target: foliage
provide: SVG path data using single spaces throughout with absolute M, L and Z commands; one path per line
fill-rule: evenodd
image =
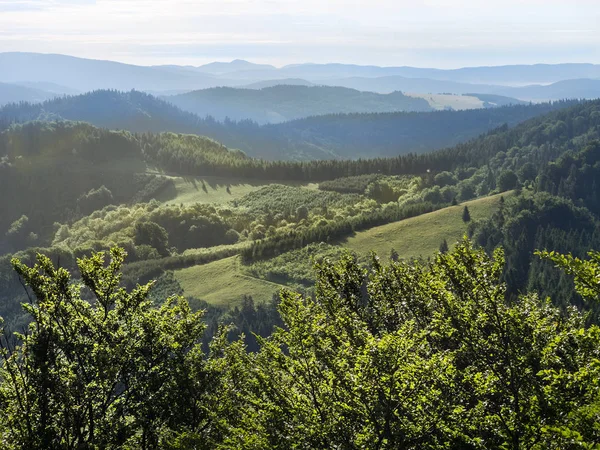
M 134 227 L 135 233 L 134 239 L 136 245 L 146 245 L 155 249 L 163 256 L 168 256 L 168 252 L 167 248 L 168 244 L 168 235 L 165 229 L 156 223 L 151 221 L 149 222 L 137 222 Z
M 336 260 L 341 256 L 343 249 L 339 247 L 323 243 L 311 243 L 299 249 L 290 251 L 270 259 L 256 262 L 244 267 L 244 271 L 252 276 L 268 280 L 276 283 L 292 285 L 297 284 L 303 285 L 306 287 L 313 286 L 316 280 L 313 268 L 314 263 L 327 258 L 332 260 Z
M 71 284 L 70 275 L 65 269 L 55 268 L 47 257 L 39 254 L 37 263 L 32 269 L 14 259 L 14 268 L 33 292 L 34 300 L 24 307 L 33 320 L 25 334 L 18 334 L 19 344 L 11 344 L 10 336 L 5 336 L 2 351 L 4 362 L 1 375 L 2 423 L 2 440 L 4 448 L 53 449 L 82 448 L 162 448 L 165 441 L 175 430 L 205 427 L 210 418 L 209 404 L 212 387 L 210 364 L 204 359 L 198 343 L 205 328 L 201 313 L 192 313 L 183 298 L 172 297 L 158 309 L 153 309 L 147 295 L 151 285 L 139 286 L 130 293 L 119 287 L 119 272 L 125 253 L 117 249 L 111 251 L 111 259 L 106 265 L 104 253 L 78 261 L 83 283 L 95 300 L 91 304 L 82 298 L 82 285 Z
M 517 185 L 518 179 L 517 175 L 511 170 L 503 170 L 499 175 L 497 179 L 497 185 L 500 192 L 503 192 L 514 189 Z
M 544 259 L 547 259 L 553 262 L 568 274 L 574 277 L 575 281 L 575 288 L 582 297 L 589 300 L 600 301 L 600 252 L 592 251 L 588 253 L 589 260 L 582 260 L 571 255 L 565 255 L 557 253 L 553 251 L 542 251 L 537 254 Z
M 573 308 L 562 311 L 530 292 L 508 300 L 506 284 L 501 281 L 505 263 L 502 250 L 496 250 L 492 258 L 465 240 L 446 254 L 439 253 L 432 263 L 381 262 L 375 255 L 367 268 L 347 253 L 335 264 L 326 258 L 316 264 L 316 290 L 311 297 L 288 291 L 267 305 L 256 305 L 249 296 L 224 319 L 235 324 L 228 337 L 257 330 L 255 334 L 227 344 L 227 331 L 217 333 L 207 356 L 200 349 L 205 327 L 201 313 L 193 313 L 185 300 L 174 296 L 156 308 L 148 296 L 151 285 L 137 286 L 131 293 L 118 286 L 124 251 L 113 248 L 109 262 L 102 252 L 78 262 L 83 285 L 72 282 L 68 271 L 54 266 L 47 257 L 38 254 L 38 263 L 31 268 L 15 259 L 14 267 L 34 294 L 24 308 L 32 318 L 32 325 L 14 341 L 6 333 L 2 342 L 3 362 L 0 373 L 0 440 L 7 449 L 127 448 L 166 449 L 212 448 L 221 449 L 289 448 L 522 449 L 593 448 L 600 438 L 600 402 L 599 389 L 600 327 L 585 324 L 585 317 Z M 600 254 L 591 253 L 589 261 L 546 251 L 542 255 L 565 269 L 575 278 L 578 291 L 586 298 L 599 299 Z M 161 283 L 176 288 L 173 278 L 167 276 Z
M 339 178 L 332 180 L 324 181 L 319 184 L 319 190 L 332 191 L 342 193 L 349 193 L 364 194 L 368 186 L 375 181 L 376 181 L 382 176 L 379 174 L 369 174 L 365 175 L 361 175 Z
M 396 262 L 384 267 L 375 258 L 368 273 L 349 255 L 335 265 L 325 262 L 317 266 L 318 279 L 315 298 L 284 292 L 280 309 L 286 327 L 277 329 L 271 338 L 262 341 L 258 355 L 239 357 L 253 368 L 239 375 L 235 386 L 246 386 L 237 398 L 255 406 L 246 412 L 250 427 L 240 431 L 235 446 L 248 449 L 257 438 L 263 447 L 344 448 L 564 448 L 575 444 L 590 445 L 600 437 L 594 422 L 599 419 L 597 377 L 600 332 L 596 326 L 585 328 L 582 316 L 571 310 L 565 315 L 531 293 L 511 303 L 505 302 L 506 287 L 500 280 L 503 269 L 502 251 L 496 251 L 493 260 L 464 241 L 451 253 L 438 255 L 432 266 Z
M 439 252 L 443 254 L 447 253 L 449 251 L 449 247 L 446 239 L 444 239 L 441 243 L 439 248 Z
M 80 211 L 84 215 L 90 215 L 93 211 L 101 209 L 110 204 L 113 200 L 112 192 L 103 185 L 97 189 L 93 189 L 79 197 L 77 201 L 77 205 Z

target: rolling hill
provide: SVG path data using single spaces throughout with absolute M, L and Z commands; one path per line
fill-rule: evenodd
M 203 116 L 210 115 L 219 120 L 229 119 L 238 120 L 250 119 L 260 124 L 282 122 L 312 116 L 339 113 L 367 113 L 405 111 L 428 111 L 432 110 L 428 102 L 422 99 L 407 96 L 399 92 L 384 95 L 337 87 L 317 86 L 312 87 L 302 86 L 281 85 L 262 89 L 213 88 L 164 98 L 182 109 Z
M 402 259 L 428 258 L 437 252 L 442 241 L 446 240 L 451 248 L 467 233 L 467 226 L 461 218 L 464 206 L 468 206 L 472 220 L 482 220 L 487 219 L 498 209 L 501 197 L 508 198 L 512 193 L 504 193 L 469 201 L 457 206 L 452 206 L 419 216 L 358 232 L 342 243 L 343 246 L 363 256 L 368 256 L 372 250 L 382 257 L 387 257 L 392 249 L 396 250 Z
M 297 78 L 285 78 L 281 79 L 267 80 L 255 82 L 247 85 L 241 86 L 241 88 L 246 89 L 261 89 L 268 88 L 281 85 L 294 86 L 315 86 L 315 84 L 303 79 Z

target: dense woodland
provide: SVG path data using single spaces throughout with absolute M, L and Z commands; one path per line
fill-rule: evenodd
M 132 131 L 113 131 L 85 123 L 54 119 L 86 119 L 100 126 L 124 95 L 114 92 L 97 92 L 86 97 L 70 97 L 41 105 L 14 105 L 0 110 L 0 191 L 0 238 L 0 315 L 4 317 L 3 362 L 0 382 L 0 439 L 6 448 L 32 449 L 109 448 L 401 448 L 502 449 L 593 448 L 600 441 L 598 383 L 600 255 L 589 251 L 600 248 L 600 101 L 568 102 L 477 111 L 389 115 L 315 117 L 302 122 L 326 131 L 330 143 L 348 132 L 341 124 L 360 119 L 372 130 L 399 129 L 400 120 L 435 121 L 441 139 L 458 122 L 488 123 L 480 137 L 455 145 L 445 138 L 442 150 L 382 158 L 293 162 L 256 159 L 209 138 L 176 132 L 149 132 L 143 119 Z M 355 254 L 343 248 L 347 239 L 364 230 L 445 209 L 457 204 L 467 239 L 457 245 L 440 237 L 440 252 L 411 261 L 392 249 L 390 255 Z M 250 291 L 232 308 L 187 295 L 174 272 L 233 257 L 239 261 L 240 276 L 288 287 L 265 302 L 255 302 Z M 463 203 L 501 193 L 500 205 L 486 218 L 473 219 Z M 195 202 L 178 195 L 184 181 L 206 196 L 222 184 L 226 202 Z M 144 116 L 162 130 L 161 116 L 140 114 L 132 102 L 129 110 L 117 110 L 123 123 Z M 224 129 L 268 130 L 268 126 L 204 120 Z M 166 105 L 176 125 L 199 119 Z M 86 98 L 106 102 L 91 121 Z M 164 105 L 148 95 L 130 92 L 128 99 L 143 98 L 150 105 Z M 290 132 L 288 145 L 305 145 Z M 299 121 L 271 127 L 292 130 Z M 487 132 L 491 117 L 503 122 Z

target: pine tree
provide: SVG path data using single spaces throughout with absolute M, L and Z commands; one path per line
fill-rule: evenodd
M 446 254 L 449 250 L 449 247 L 447 242 L 445 238 L 440 245 L 439 249 L 440 253 Z
M 463 210 L 462 218 L 463 222 L 467 223 L 470 222 L 471 219 L 469 210 L 467 206 L 465 206 Z

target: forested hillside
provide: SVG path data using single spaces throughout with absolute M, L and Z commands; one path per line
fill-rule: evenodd
M 173 134 L 136 134 L 104 130 L 83 123 L 37 122 L 11 127 L 0 135 L 1 188 L 16 195 L 2 197 L 0 250 L 7 255 L 1 259 L 3 315 L 13 314 L 22 295 L 20 284 L 11 275 L 8 255 L 21 250 L 30 259 L 38 247 L 66 267 L 74 267 L 75 257 L 118 244 L 129 251 L 124 277 L 129 285 L 165 275 L 170 271 L 205 264 L 226 257 L 240 255 L 241 272 L 260 278 L 269 272 L 270 259 L 312 244 L 340 245 L 355 232 L 395 222 L 495 193 L 520 190 L 520 195 L 508 196 L 492 216 L 464 222 L 464 231 L 489 251 L 500 244 L 506 248 L 508 289 L 512 294 L 533 286 L 542 293 L 550 293 L 563 305 L 579 300 L 570 297 L 569 284 L 557 284 L 538 274 L 552 269 L 531 259 L 535 248 L 555 248 L 583 255 L 598 238 L 598 216 L 596 171 L 600 121 L 600 101 L 579 103 L 512 127 L 501 127 L 465 144 L 427 154 L 351 161 L 271 162 L 253 159 L 204 137 Z M 308 287 L 288 264 L 288 271 L 277 278 L 277 283 Z M 440 246 L 448 236 L 439 233 Z
M 400 92 L 384 95 L 337 87 L 317 86 L 312 87 L 302 86 L 280 85 L 262 89 L 250 89 L 216 88 L 191 92 L 164 98 L 184 110 L 192 112 L 202 117 L 209 115 L 220 121 L 228 118 L 235 121 L 249 119 L 261 124 L 282 122 L 312 116 L 339 113 L 367 113 L 405 111 L 432 111 L 431 107 L 426 100 L 405 95 Z
M 0 120 L 7 121 L 55 120 L 62 119 L 87 122 L 100 127 L 128 130 L 132 132 L 160 132 L 167 131 L 204 135 L 217 140 L 231 148 L 241 149 L 251 156 L 276 160 L 296 160 L 392 156 L 414 152 L 418 153 L 450 146 L 466 141 L 503 124 L 513 125 L 554 110 L 564 108 L 577 102 L 559 102 L 465 111 L 444 111 L 425 113 L 392 113 L 325 115 L 278 124 L 261 126 L 249 120 L 219 122 L 211 117 L 202 118 L 182 110 L 150 95 L 138 92 L 97 91 L 87 94 L 57 99 L 39 104 L 8 105 L 0 109 Z
M 0 216 L 0 253 L 35 245 L 48 245 L 53 234 L 55 222 L 72 221 L 110 204 L 133 204 L 150 200 L 169 187 L 172 182 L 167 178 L 147 173 L 148 164 L 161 161 L 161 154 L 176 155 L 181 159 L 177 163 L 183 164 L 186 152 L 194 154 L 194 160 L 212 174 L 218 172 L 218 167 L 232 167 L 239 161 L 249 160 L 243 153 L 230 151 L 222 145 L 206 138 L 168 133 L 160 135 L 133 135 L 128 132 L 99 129 L 85 123 L 63 122 L 32 122 L 24 125 L 14 126 L 0 134 L 0 190 L 14 194 L 0 196 L 0 207 L 4 213 Z
M 600 9 L 597 0 L 414 0 L 196 0 L 0 0 L 0 450 L 600 450 Z
M 200 119 L 143 93 L 102 92 L 43 103 L 14 105 L 1 109 L 0 166 L 0 215 L 0 315 L 4 318 L 0 386 L 0 435 L 7 448 L 38 449 L 73 447 L 167 449 L 218 448 L 314 448 L 501 449 L 592 448 L 600 437 L 597 381 L 600 255 L 588 252 L 600 245 L 600 100 L 521 106 L 464 112 L 320 116 L 271 126 Z M 227 131 L 229 137 L 253 136 L 276 148 L 275 130 L 292 146 L 315 142 L 316 136 L 329 136 L 327 146 L 394 145 L 439 130 L 429 142 L 457 139 L 456 130 L 488 129 L 497 120 L 501 125 L 475 138 L 438 151 L 353 160 L 275 161 L 256 159 L 209 138 L 188 134 L 143 132 L 149 127 L 185 126 Z M 82 122 L 40 121 L 15 124 L 33 117 L 51 119 L 67 116 L 110 125 L 118 120 L 137 131 L 113 131 Z M 372 255 L 364 242 L 378 241 L 379 255 Z M 12 338 L 13 330 L 30 330 Z

